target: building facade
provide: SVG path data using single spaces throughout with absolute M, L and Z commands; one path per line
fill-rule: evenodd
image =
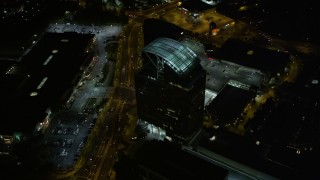
M 144 47 L 142 52 L 143 56 L 143 67 L 135 76 L 135 83 L 138 113 L 139 119 L 146 121 L 165 130 L 168 137 L 180 140 L 186 140 L 202 126 L 204 111 L 204 97 L 206 74 L 200 65 L 200 61 L 194 52 L 179 42 L 175 40 L 167 38 L 158 38 Z

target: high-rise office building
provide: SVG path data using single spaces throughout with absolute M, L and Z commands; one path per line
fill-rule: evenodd
M 142 51 L 143 61 L 143 67 L 135 76 L 135 83 L 137 103 L 138 113 L 139 119 L 146 121 L 165 130 L 167 135 L 178 140 L 185 141 L 201 127 L 203 122 L 204 108 L 204 94 L 206 79 L 206 74 L 201 65 L 199 59 L 193 51 L 176 40 L 161 37 L 153 41 L 144 47 Z

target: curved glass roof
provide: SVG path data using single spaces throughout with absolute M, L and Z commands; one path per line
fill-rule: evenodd
M 186 73 L 191 69 L 197 64 L 199 63 L 197 55 L 190 49 L 179 42 L 175 40 L 168 38 L 159 38 L 153 41 L 143 48 L 143 51 L 146 52 L 154 54 L 163 58 L 165 63 L 175 71 L 178 75 L 182 75 Z

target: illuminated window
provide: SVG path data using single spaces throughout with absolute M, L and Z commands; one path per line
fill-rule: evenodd
M 31 91 L 30 96 L 34 97 L 32 96 L 37 96 L 39 94 L 36 92 L 32 92 Z
M 55 49 L 53 50 L 52 51 L 53 55 L 54 54 L 58 53 L 58 51 L 59 50 Z

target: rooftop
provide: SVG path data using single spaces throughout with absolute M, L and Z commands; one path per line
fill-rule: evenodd
M 219 50 L 215 55 L 215 58 L 223 59 L 240 65 L 260 70 L 264 72 L 269 72 L 273 74 L 284 71 L 285 67 L 290 60 L 290 56 L 288 53 L 280 52 L 263 48 L 258 47 L 254 45 L 244 43 L 238 40 L 231 39 L 227 41 Z
M 84 50 L 94 35 L 88 35 L 73 33 L 46 33 L 42 38 L 33 48 L 28 54 L 24 56 L 20 62 L 14 62 L 10 65 L 6 62 L 6 68 L 1 69 L 0 76 L 0 96 L 1 100 L 0 107 L 1 119 L 0 124 L 0 134 L 7 133 L 9 134 L 17 131 L 24 132 L 32 130 L 38 122 L 42 121 L 45 116 L 45 111 L 52 103 L 57 101 L 66 91 L 72 87 L 72 82 L 79 71 L 79 66 L 84 65 L 88 53 Z
M 186 47 L 181 43 L 175 40 L 167 38 L 158 38 L 143 48 L 143 51 L 146 52 L 154 54 L 164 59 L 164 63 L 168 65 L 170 67 L 179 75 L 184 75 L 191 71 L 199 62 L 197 55 L 190 49 Z
M 216 97 L 212 101 L 207 108 L 216 118 L 218 123 L 223 125 L 231 123 L 236 120 L 236 119 L 241 113 L 244 109 L 246 105 L 250 102 L 253 97 L 255 97 L 255 92 L 253 91 L 246 90 L 226 84 L 225 86 Z
M 148 143 L 145 143 L 143 147 L 137 152 L 137 157 L 139 164 L 151 171 L 155 172 L 168 179 L 215 179 L 220 180 L 224 179 L 227 175 L 228 171 L 209 162 L 200 158 L 193 156 L 186 152 L 179 149 L 173 145 L 165 142 L 157 141 L 152 141 Z

